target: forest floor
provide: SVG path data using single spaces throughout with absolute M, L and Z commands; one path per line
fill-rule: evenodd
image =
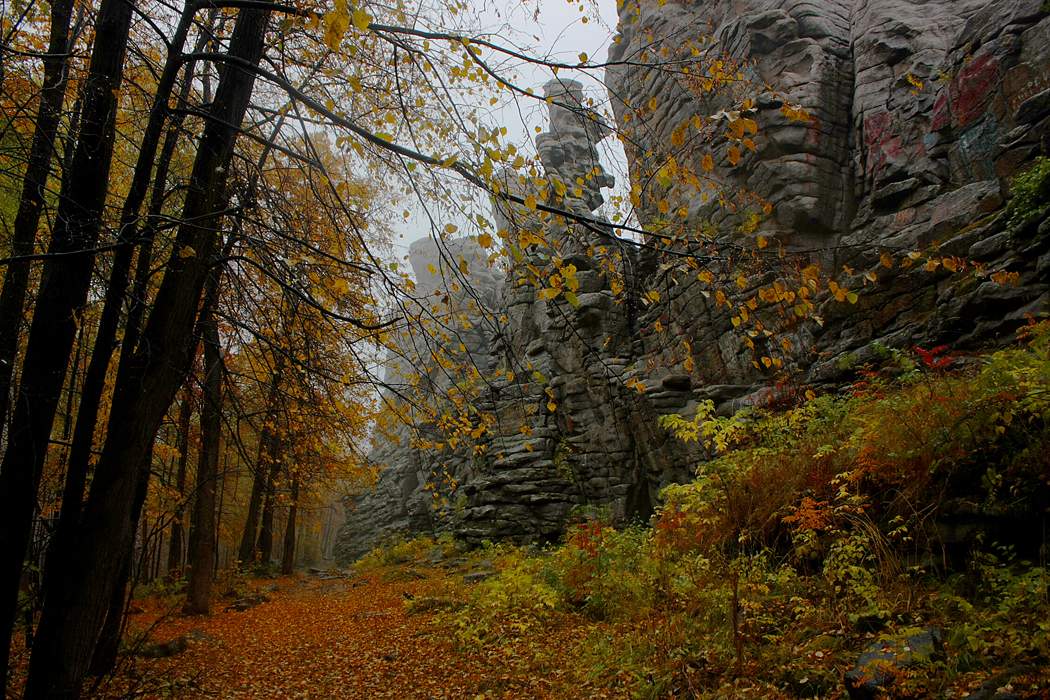
M 154 583 L 133 600 L 123 650 L 116 670 L 83 695 L 94 700 L 137 698 L 497 699 L 702 698 L 776 698 L 815 697 L 842 700 L 847 696 L 841 674 L 857 655 L 856 644 L 833 652 L 832 636 L 811 629 L 809 635 L 820 648 L 816 652 L 782 640 L 773 646 L 783 652 L 777 666 L 806 675 L 825 674 L 825 685 L 786 693 L 782 677 L 770 685 L 769 648 L 759 657 L 753 648 L 743 669 L 734 673 L 719 642 L 654 610 L 635 622 L 603 620 L 551 606 L 520 566 L 557 556 L 507 547 L 466 553 L 436 546 L 425 538 L 368 557 L 351 570 L 312 570 L 288 576 L 236 577 L 218 582 L 210 616 L 183 616 L 181 586 Z M 991 683 L 991 692 L 968 695 L 995 677 L 998 667 L 990 662 L 986 673 L 961 673 L 937 691 L 923 684 L 894 698 L 1009 698 L 1050 700 L 1050 680 L 1046 668 L 1020 667 L 1010 673 L 1020 694 L 995 694 L 1006 681 Z M 27 654 L 15 644 L 12 698 L 18 697 Z M 682 633 L 710 652 L 688 651 Z M 854 635 L 863 646 L 875 635 Z M 1016 629 L 1030 628 L 1030 621 L 1018 619 Z M 670 684 L 660 681 L 669 671 L 674 676 Z M 398 551 L 417 551 L 410 559 Z
M 242 582 L 239 600 L 265 599 L 244 611 L 235 609 L 235 598 L 218 598 L 210 616 L 183 616 L 179 611 L 182 597 L 155 594 L 135 601 L 128 633 L 129 650 L 116 673 L 90 695 L 96 698 L 133 697 L 168 698 L 525 698 L 614 697 L 576 676 L 562 653 L 584 633 L 577 621 L 554 625 L 534 636 L 518 637 L 510 644 L 495 644 L 480 653 L 457 652 L 430 610 L 413 611 L 413 601 L 442 601 L 449 586 L 463 587 L 463 572 L 436 567 L 390 566 L 360 575 L 332 572 L 254 579 Z

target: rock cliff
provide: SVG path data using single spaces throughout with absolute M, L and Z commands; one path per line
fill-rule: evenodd
M 601 505 L 620 518 L 648 516 L 663 485 L 688 478 L 699 456 L 668 440 L 655 419 L 662 413 L 692 414 L 707 400 L 723 412 L 779 398 L 778 377 L 789 374 L 799 386 L 834 386 L 887 348 L 946 344 L 963 351 L 1002 342 L 1028 317 L 1047 314 L 1050 288 L 1050 224 L 1045 205 L 1007 206 L 1010 178 L 1050 152 L 1050 14 L 1043 0 L 713 0 L 706 2 L 644 0 L 622 4 L 619 35 L 610 54 L 607 84 L 627 150 L 642 223 L 655 234 L 636 245 L 616 245 L 603 224 L 561 225 L 561 256 L 577 268 L 577 304 L 539 298 L 535 287 L 521 282 L 528 259 L 515 261 L 504 280 L 484 271 L 470 281 L 476 296 L 452 300 L 452 313 L 498 319 L 448 339 L 488 383 L 470 404 L 491 418 L 470 446 L 442 444 L 441 416 L 421 414 L 380 441 L 372 457 L 383 466 L 376 489 L 350 503 L 336 555 L 349 561 L 390 533 L 449 530 L 466 539 L 555 539 L 576 505 Z M 597 161 L 595 146 L 609 131 L 583 108 L 578 86 L 567 81 L 546 86 L 553 101 L 550 128 L 536 140 L 544 168 L 567 182 L 586 182 L 564 205 L 592 217 L 610 180 Z M 758 304 L 763 289 L 797 280 L 789 270 L 814 264 L 831 273 L 842 289 L 858 290 L 853 304 L 826 293 L 813 299 L 813 313 L 796 319 L 782 303 Z M 759 127 L 751 143 L 713 138 L 718 114 L 741 109 Z M 708 243 L 691 247 L 662 234 L 669 211 L 691 230 L 711 232 Z M 412 259 L 419 280 L 450 262 L 420 243 Z M 520 229 L 537 225 L 522 208 L 498 204 L 500 225 Z M 720 300 L 693 267 L 674 262 L 689 256 L 734 292 Z M 686 177 L 660 177 L 672 157 L 679 172 L 704 173 L 700 187 Z M 432 366 L 418 372 L 429 386 L 455 386 Z M 616 252 L 617 269 L 596 262 L 595 247 Z M 644 290 L 657 290 L 659 302 L 641 298 Z M 726 192 L 747 194 L 728 206 Z M 464 247 L 453 256 L 481 256 Z

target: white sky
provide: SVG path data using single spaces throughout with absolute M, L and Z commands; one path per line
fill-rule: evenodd
M 563 0 L 474 0 L 482 32 L 491 32 L 490 40 L 503 45 L 512 45 L 524 54 L 569 63 L 578 63 L 580 52 L 588 54 L 590 62 L 603 63 L 615 34 L 616 20 L 616 0 L 585 0 L 581 3 Z M 508 130 L 507 138 L 525 153 L 534 153 L 534 127 L 547 128 L 547 111 L 542 101 L 519 97 L 515 100 L 503 100 L 489 113 L 490 126 L 505 126 Z M 396 226 L 400 238 L 394 244 L 398 255 L 405 255 L 409 243 L 430 233 L 429 221 L 417 203 L 405 200 L 404 206 L 413 216 Z M 602 83 L 604 71 L 597 69 L 590 72 L 560 70 L 558 77 L 579 80 L 584 86 L 585 96 L 593 98 L 601 110 L 608 112 L 608 96 Z M 549 68 L 526 63 L 512 66 L 512 71 L 504 76 L 523 88 L 533 87 L 538 95 L 542 93 L 542 85 L 555 76 Z M 617 189 L 626 182 L 626 161 L 621 144 L 611 136 L 600 145 L 601 159 L 606 170 L 617 177 Z M 464 232 L 471 231 L 466 222 L 454 220 L 439 223 L 455 223 Z M 481 207 L 487 211 L 487 196 Z

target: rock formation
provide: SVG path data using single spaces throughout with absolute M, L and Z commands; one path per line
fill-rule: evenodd
M 621 23 L 606 79 L 620 131 L 627 139 L 632 178 L 641 188 L 640 218 L 648 226 L 659 226 L 661 199 L 685 211 L 688 225 L 711 228 L 719 242 L 753 252 L 758 235 L 772 242 L 770 249 L 839 270 L 841 284 L 860 291 L 855 305 L 822 297 L 817 308 L 820 324 L 809 319 L 785 324 L 770 308 L 753 312 L 770 328 L 780 323 L 778 359 L 802 384 L 834 386 L 886 348 L 946 344 L 963 351 L 1005 341 L 1028 317 L 1046 315 L 1050 290 L 1050 224 L 1044 204 L 1029 211 L 1006 208 L 1010 178 L 1050 151 L 1050 15 L 1043 0 L 713 0 L 705 2 L 643 0 L 621 4 Z M 475 449 L 420 450 L 413 447 L 413 432 L 432 430 L 421 423 L 376 448 L 375 459 L 386 466 L 376 489 L 353 502 L 337 555 L 349 561 L 389 533 L 449 530 L 470 541 L 489 539 L 543 540 L 558 537 L 575 505 L 602 505 L 618 518 L 647 517 L 663 485 L 688 478 L 699 456 L 670 441 L 655 421 L 660 413 L 692 414 L 707 399 L 725 413 L 776 397 L 775 378 L 731 322 L 731 316 L 691 274 L 666 269 L 648 246 L 621 250 L 627 301 L 616 303 L 607 273 L 581 252 L 602 229 L 567 224 L 558 234 L 570 243 L 562 252 L 579 271 L 578 305 L 543 300 L 511 270 L 503 284 L 487 277 L 483 302 L 500 322 L 477 331 L 466 349 L 482 368 L 500 373 L 477 404 L 497 418 Z M 536 139 L 546 172 L 569 182 L 586 173 L 587 188 L 565 207 L 593 213 L 609 180 L 596 159 L 594 145 L 609 132 L 583 105 L 578 86 L 568 81 L 546 86 L 553 103 L 549 131 Z M 750 192 L 771 211 L 745 228 L 739 224 L 746 207 L 729 208 L 693 187 L 652 177 L 671 156 L 696 173 L 713 153 L 721 190 Z M 712 139 L 696 150 L 679 146 L 694 123 L 709 134 L 720 110 L 734 110 L 747 96 L 759 132 L 737 167 L 731 167 L 727 144 Z M 707 90 L 703 74 L 665 69 L 696 56 L 731 67 L 744 87 Z M 985 277 L 954 273 L 942 265 L 879 265 L 886 256 L 901 262 L 911 250 L 922 252 L 922 262 L 957 259 L 983 266 Z M 782 274 L 776 268 L 750 269 L 728 303 L 742 303 Z M 496 213 L 503 227 L 536 226 L 521 207 L 499 204 Z M 718 259 L 717 272 L 732 279 L 739 261 Z M 646 289 L 661 289 L 660 303 L 646 305 L 638 296 Z M 799 120 L 785 106 L 799 105 L 809 118 Z

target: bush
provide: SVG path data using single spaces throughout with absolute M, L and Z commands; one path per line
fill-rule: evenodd
M 451 630 L 454 639 L 459 647 L 469 650 L 500 643 L 505 639 L 520 636 L 549 621 L 559 602 L 559 597 L 556 591 L 544 581 L 541 572 L 544 564 L 540 559 L 528 557 L 522 550 L 504 548 L 498 560 L 498 575 L 474 585 L 469 598 L 468 608 L 441 619 L 442 626 Z
M 384 544 L 376 547 L 359 559 L 356 565 L 357 570 L 365 571 L 408 562 L 422 562 L 433 554 L 438 553 L 443 557 L 448 557 L 456 554 L 458 546 L 453 538 L 447 534 L 443 534 L 436 539 L 428 536 L 420 536 L 408 539 L 402 538 L 395 538 Z
M 1027 218 L 1050 202 L 1050 158 L 1044 157 L 1039 157 L 1024 171 L 1014 176 L 1011 185 L 1011 198 L 1007 206 L 1008 220 L 1008 225 L 1013 226 L 1023 223 Z
M 936 519 L 952 499 L 977 503 L 984 513 L 1040 513 L 1047 505 L 1050 457 L 1050 324 L 1043 322 L 1026 329 L 1027 346 L 991 354 L 977 373 L 950 374 L 944 370 L 951 360 L 941 348 L 918 352 L 920 360 L 892 382 L 871 370 L 844 395 L 818 397 L 783 413 L 750 410 L 731 419 L 713 417 L 704 410 L 692 421 L 666 417 L 662 423 L 683 440 L 704 441 L 717 455 L 699 467 L 695 482 L 665 490 L 665 506 L 656 525 L 659 541 L 681 551 L 785 551 L 790 544 L 799 560 L 818 560 L 826 553 L 830 540 L 862 527 L 883 533 L 872 546 L 892 546 L 897 555 L 915 558 L 937 547 Z
M 559 594 L 561 601 L 569 607 L 580 609 L 594 619 L 620 619 L 650 608 L 654 600 L 658 559 L 652 549 L 652 534 L 638 524 L 619 531 L 597 520 L 590 520 L 573 527 L 567 535 L 565 544 L 550 557 L 545 568 L 545 578 Z

